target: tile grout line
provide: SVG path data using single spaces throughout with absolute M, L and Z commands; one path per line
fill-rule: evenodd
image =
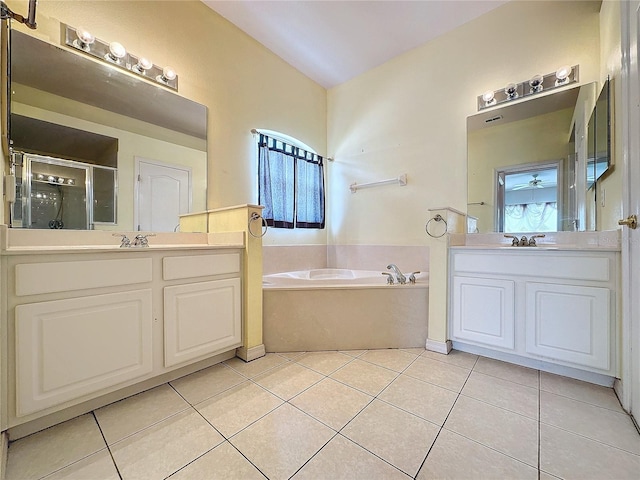
M 110 446 L 107 441 L 101 426 L 95 414 L 95 409 L 94 411 L 90 411 L 97 425 L 105 443 L 106 447 L 120 480 L 124 479 L 123 478 L 119 468 L 111 450 Z

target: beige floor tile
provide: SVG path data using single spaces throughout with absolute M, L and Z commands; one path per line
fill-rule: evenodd
M 320 382 L 314 385 L 291 400 L 290 403 L 316 419 L 336 430 L 340 430 L 374 398 L 360 391 L 338 382 L 330 378 L 326 378 Z
M 539 388 L 539 371 L 525 367 L 484 357 L 479 357 L 473 371 L 475 371 L 514 382 L 534 388 Z
M 227 439 L 282 404 L 283 400 L 268 392 L 253 382 L 248 381 L 194 406 L 218 431 L 220 431 Z
M 66 467 L 44 478 L 44 480 L 120 480 L 119 476 L 108 449 L 106 449 L 100 451 Z
M 422 462 L 438 433 L 439 429 L 435 424 L 428 422 L 397 408 L 378 400 L 375 400 L 341 431 L 343 435 L 411 476 L 416 474 Z
M 448 354 L 443 354 L 433 351 L 425 350 L 422 354 L 423 357 L 448 363 L 464 368 L 469 369 L 473 368 L 479 356 L 472 354 L 455 350 L 451 350 Z
M 423 348 L 404 348 L 399 350 L 418 356 L 422 354 L 426 350 Z
M 296 359 L 295 361 L 324 375 L 329 375 L 349 362 L 353 360 L 353 357 L 337 352 L 310 352 Z
M 13 442 L 9 445 L 6 475 L 6 480 L 40 478 L 106 448 L 105 443 L 98 426 L 92 414 L 86 414 L 81 416 Z
M 330 377 L 373 396 L 377 395 L 397 377 L 398 373 L 357 359 L 335 372 Z
M 397 372 L 401 372 L 409 366 L 417 357 L 415 355 L 396 349 L 381 349 L 377 350 L 369 350 L 358 358 L 361 360 L 369 362 L 374 364 Z
M 245 362 L 241 359 L 236 357 L 226 361 L 224 363 L 248 378 L 252 378 L 262 373 L 279 365 L 281 365 L 289 361 L 287 358 L 273 353 L 267 353 L 265 356 L 249 362 Z
M 354 357 L 358 357 L 367 351 L 368 350 L 344 350 L 346 351 L 342 351 L 338 352 L 341 353 Z
M 625 413 L 620 413 L 543 391 L 540 399 L 541 406 L 540 421 L 612 446 L 635 454 L 640 456 L 640 437 L 629 416 Z
M 539 479 L 537 480 L 556 480 L 560 478 L 542 471 L 540 471 L 539 474 Z
M 245 381 L 247 379 L 235 371 L 222 364 L 218 364 L 170 382 L 172 386 L 192 405 L 196 404 L 219 393 Z
M 168 480 L 264 480 L 265 478 L 257 469 L 232 446 L 227 442 L 218 446 L 171 476 Z
M 444 422 L 452 407 L 457 397 L 456 393 L 438 386 L 418 380 L 405 374 L 401 374 L 380 394 L 378 398 L 429 421 L 441 426 Z
M 277 355 L 281 356 L 288 360 L 293 360 L 305 354 L 307 352 L 278 352 Z
M 406 369 L 404 373 L 420 380 L 440 386 L 459 393 L 470 373 L 470 370 L 442 362 L 423 357 L 420 357 Z
M 471 480 L 492 480 L 505 479 L 514 480 L 518 479 L 529 480 L 534 480 L 538 478 L 537 469 L 516 460 L 455 433 L 442 429 L 434 445 L 416 478 L 418 480 L 444 479 Z
M 190 409 L 190 405 L 167 384 L 160 386 L 99 409 L 94 412 L 98 422 L 106 440 L 109 445 L 167 418 L 183 410 Z
M 254 381 L 282 399 L 288 400 L 308 388 L 322 379 L 322 375 L 308 368 L 295 363 L 287 363 L 287 364 L 277 367 L 253 378 Z
M 233 445 L 271 480 L 287 479 L 297 471 L 304 463 L 327 443 L 336 432 L 288 404 L 284 404 L 229 440 Z
M 538 458 L 538 421 L 464 396 L 460 396 L 446 422 L 444 428 L 459 434 L 537 468 Z
M 182 412 L 113 445 L 110 448 L 123 480 L 134 479 L 156 479 L 165 478 L 180 469 L 223 441 L 223 437 L 194 410 Z
M 538 419 L 539 409 L 539 393 L 538 389 L 533 388 L 498 378 L 486 375 L 473 371 L 466 383 L 461 393 L 466 396 L 527 416 L 534 419 Z
M 609 409 L 619 412 L 624 412 L 617 397 L 612 388 L 596 385 L 586 382 L 545 372 L 540 372 L 540 389 L 546 391 Z
M 541 423 L 540 430 L 540 469 L 567 480 L 600 480 L 605 479 L 626 480 L 637 480 L 640 475 L 640 457 L 569 432 Z
M 292 480 L 317 480 L 321 479 L 342 480 L 407 480 L 411 478 L 400 471 L 341 435 L 337 435 L 294 476 Z

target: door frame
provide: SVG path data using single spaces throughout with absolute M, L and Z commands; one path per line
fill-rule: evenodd
M 623 149 L 621 166 L 623 171 L 622 192 L 622 217 L 640 213 L 640 192 L 632 187 L 640 180 L 640 140 L 637 134 L 640 130 L 640 77 L 638 63 L 638 37 L 640 33 L 640 0 L 621 2 L 621 28 L 622 66 L 621 70 L 622 90 L 621 112 L 622 124 L 621 132 Z M 640 283 L 640 273 L 638 269 L 640 262 L 640 233 L 624 226 L 622 230 L 621 251 L 621 307 L 622 337 L 621 346 L 622 365 L 620 382 L 616 382 L 615 387 L 624 409 L 631 413 L 637 425 L 640 420 L 640 295 L 634 293 Z
M 193 204 L 193 194 L 192 190 L 193 186 L 193 169 L 189 166 L 178 164 L 174 164 L 167 162 L 156 160 L 138 156 L 134 156 L 134 163 L 135 167 L 134 176 L 134 182 L 133 221 L 134 219 L 133 231 L 140 231 L 139 203 L 140 183 L 140 164 L 144 163 L 162 167 L 179 169 L 180 170 L 188 171 L 189 175 L 188 194 L 188 211 L 191 212 Z

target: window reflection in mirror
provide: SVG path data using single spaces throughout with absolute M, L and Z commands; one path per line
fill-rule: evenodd
M 468 170 L 468 216 L 476 218 L 469 232 L 487 233 L 504 231 L 511 222 L 505 223 L 507 206 L 516 204 L 516 199 L 506 200 L 511 195 L 521 196 L 525 193 L 507 194 L 509 182 L 515 184 L 511 189 L 518 188 L 515 192 L 525 191 L 530 195 L 534 191 L 534 200 L 522 201 L 519 205 L 540 204 L 541 216 L 550 215 L 551 207 L 543 208 L 547 204 L 556 203 L 556 220 L 546 220 L 557 225 L 554 230 L 581 230 L 585 229 L 584 211 L 587 207 L 585 193 L 587 152 L 576 138 L 586 137 L 586 120 L 595 102 L 595 82 L 487 111 L 468 117 L 467 122 Z M 551 180 L 536 182 L 533 175 L 540 180 L 544 172 L 554 169 L 549 164 L 556 165 L 557 186 L 551 187 Z M 514 231 L 544 231 L 531 223 L 527 229 Z M 504 185 L 500 185 L 499 172 L 503 172 Z M 529 189 L 530 182 L 537 183 L 535 190 Z M 582 195 L 576 186 L 580 182 L 583 186 Z M 548 200 L 555 195 L 556 201 Z M 543 198 L 541 193 L 548 189 Z M 516 173 L 524 177 L 515 177 Z

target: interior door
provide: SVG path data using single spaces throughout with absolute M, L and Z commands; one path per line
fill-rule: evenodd
M 622 77 L 622 129 L 625 158 L 623 164 L 623 216 L 622 223 L 628 224 L 623 228 L 622 241 L 622 258 L 623 360 L 622 379 L 623 383 L 622 398 L 623 406 L 631 412 L 637 422 L 640 422 L 640 229 L 632 228 L 630 217 L 640 213 L 640 129 L 640 78 L 638 65 L 640 41 L 640 0 L 633 0 L 629 2 L 622 2 L 622 40 L 623 54 Z
M 142 231 L 167 232 L 176 231 L 179 224 L 179 215 L 190 213 L 192 196 L 191 192 L 192 184 L 191 169 L 180 165 L 173 165 L 146 159 L 136 158 L 137 187 L 136 206 L 137 230 Z

